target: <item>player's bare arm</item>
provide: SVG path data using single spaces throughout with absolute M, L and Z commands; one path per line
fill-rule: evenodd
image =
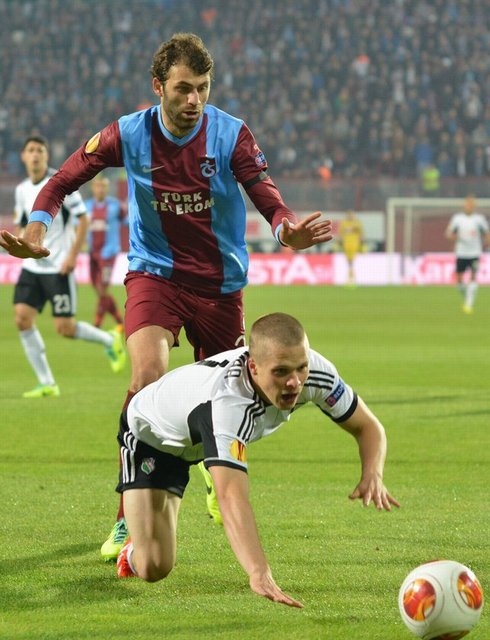
M 211 466 L 210 470 L 215 488 L 226 534 L 237 559 L 249 577 L 249 581 L 252 591 L 273 601 L 295 607 L 301 608 L 303 605 L 283 592 L 275 582 L 260 542 L 255 519 L 248 497 L 248 475 L 243 471 L 221 466 Z
M 445 232 L 445 238 L 451 241 L 455 241 L 457 238 L 457 233 L 449 226 L 448 226 Z
M 17 236 L 12 234 L 6 230 L 0 230 L 0 244 L 10 255 L 20 258 L 33 258 L 37 259 L 45 257 L 49 255 L 49 250 L 42 246 L 45 234 L 47 229 L 43 223 L 38 222 L 34 222 L 27 225 L 22 236 Z
M 400 507 L 399 503 L 388 491 L 383 482 L 384 465 L 386 456 L 386 436 L 383 426 L 377 418 L 370 410 L 361 398 L 358 398 L 358 405 L 350 418 L 341 424 L 343 428 L 354 436 L 358 442 L 361 465 L 361 479 L 349 497 L 351 500 L 360 499 L 366 507 L 372 502 L 377 509 L 390 511 L 392 506 Z
M 321 220 L 322 213 L 318 211 L 311 214 L 299 221 L 293 224 L 287 217 L 283 218 L 282 222 L 283 226 L 280 232 L 279 236 L 282 243 L 296 250 L 309 248 L 311 246 L 332 240 L 333 236 L 332 231 L 332 220 Z

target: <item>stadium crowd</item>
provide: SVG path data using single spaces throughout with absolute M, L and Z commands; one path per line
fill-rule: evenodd
M 270 0 L 117 0 L 20 0 L 0 0 L 0 94 L 0 167 L 5 176 L 22 174 L 18 153 L 27 134 L 40 133 L 52 141 L 51 156 L 55 165 L 104 125 L 122 115 L 153 103 L 148 62 L 159 43 L 178 30 L 199 33 L 214 56 L 216 67 L 210 102 L 246 120 L 267 156 L 276 177 L 315 177 L 324 170 L 335 176 L 356 177 L 380 176 L 417 177 L 426 166 L 436 166 L 442 178 L 490 175 L 490 8 L 487 0 Z

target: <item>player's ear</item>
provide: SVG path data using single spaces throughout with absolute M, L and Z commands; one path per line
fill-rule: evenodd
M 163 84 L 158 78 L 154 77 L 152 79 L 152 88 L 154 93 L 160 97 L 162 97 L 163 93 Z
M 248 360 L 248 366 L 250 373 L 254 376 L 258 375 L 257 374 L 257 367 L 256 363 L 253 358 L 249 357 Z

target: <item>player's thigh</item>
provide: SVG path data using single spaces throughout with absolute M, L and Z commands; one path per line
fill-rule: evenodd
M 207 357 L 223 351 L 236 348 L 245 344 L 245 332 L 243 298 L 243 293 L 240 291 L 233 294 L 214 299 L 200 298 L 197 312 L 191 322 L 185 325 L 186 333 L 190 342 L 194 345 L 196 359 Z
M 92 285 L 96 288 L 99 279 L 100 269 L 98 257 L 90 253 L 89 260 L 89 271 L 90 281 Z
M 41 275 L 22 269 L 18 280 L 15 286 L 13 297 L 14 308 L 18 308 L 20 312 L 25 309 L 25 306 L 30 307 L 40 313 L 43 309 L 48 298 L 42 285 Z
M 108 259 L 104 259 L 98 256 L 90 256 L 90 277 L 93 287 L 100 292 L 107 290 L 110 284 L 115 260 L 115 258 Z
M 22 303 L 18 303 L 14 305 L 14 317 L 15 323 L 19 331 L 23 331 L 31 329 L 34 326 L 38 312 L 36 308 L 27 304 Z
M 178 336 L 187 316 L 193 313 L 183 298 L 184 293 L 180 287 L 164 278 L 151 274 L 140 272 L 131 272 L 126 276 L 125 283 L 127 296 L 125 308 L 125 328 L 127 340 L 134 333 L 145 327 L 157 326 L 171 332 L 174 337 L 173 344 L 178 345 Z
M 77 299 L 76 285 L 74 273 L 67 274 L 48 274 L 42 276 L 43 289 L 47 298 L 50 302 L 52 310 L 52 314 L 54 318 L 69 318 L 76 315 Z
M 114 268 L 115 258 L 111 258 L 109 259 L 103 259 L 101 266 L 101 274 L 100 279 L 103 287 L 108 288 L 111 282 L 112 273 Z
M 189 481 L 189 471 L 190 463 L 181 458 L 159 450 L 138 439 L 129 428 L 126 409 L 121 414 L 117 439 L 119 444 L 120 456 L 119 483 L 116 490 L 121 493 L 135 489 L 153 489 L 164 490 L 182 498 Z
M 139 549 L 146 548 L 153 561 L 157 564 L 163 563 L 169 571 L 175 560 L 177 519 L 181 501 L 189 480 L 189 463 L 180 458 L 158 450 L 137 439 L 129 429 L 126 410 L 121 414 L 118 438 L 121 462 L 117 490 L 123 494 L 125 514 L 131 537 Z
M 480 259 L 477 257 L 472 260 L 471 259 L 470 270 L 472 279 L 475 279 L 479 269 Z
M 182 498 L 164 489 L 128 489 L 123 495 L 125 516 L 131 538 L 135 546 L 151 557 L 154 563 L 174 566 L 176 553 L 176 536 L 178 515 Z
M 346 258 L 349 262 L 353 262 L 355 259 L 357 255 L 358 251 L 357 247 L 349 246 L 347 246 L 344 250 L 344 251 Z
M 462 276 L 466 271 L 470 271 L 470 272 L 475 274 L 478 269 L 478 265 L 479 263 L 478 258 L 467 258 L 457 257 L 456 262 L 456 274 Z
M 161 327 L 155 326 L 145 326 L 132 333 L 127 339 L 126 344 L 131 363 L 132 376 L 131 389 L 136 391 L 162 376 L 168 370 L 169 362 L 169 354 L 174 342 L 174 337 L 171 332 Z

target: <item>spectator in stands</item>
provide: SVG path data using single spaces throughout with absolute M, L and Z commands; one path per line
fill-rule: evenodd
M 488 27 L 489 19 L 487 0 L 472 0 L 470 12 L 467 4 L 408 0 L 390 3 L 379 0 L 304 0 L 301 4 L 280 0 L 242 2 L 238 0 L 215 0 L 210 8 L 197 0 L 188 0 L 164 5 L 152 0 L 121 0 L 117 3 L 75 2 L 67 14 L 63 0 L 40 0 L 19 3 L 3 2 L 0 29 L 2 111 L 0 117 L 0 139 L 4 168 L 21 176 L 22 165 L 9 166 L 25 136 L 41 127 L 54 146 L 64 145 L 63 158 L 104 123 L 138 108 L 134 96 L 141 102 L 154 99 L 147 87 L 147 70 L 139 49 L 142 38 L 149 49 L 156 48 L 161 38 L 182 30 L 205 34 L 215 59 L 217 71 L 225 80 L 215 94 L 216 105 L 247 121 L 263 142 L 263 150 L 283 176 L 315 177 L 318 165 L 317 148 L 309 143 L 313 137 L 324 140 L 323 155 L 336 156 L 333 176 L 368 176 L 394 172 L 415 177 L 417 161 L 409 149 L 395 151 L 397 169 L 386 160 L 386 149 L 377 147 L 376 140 L 386 140 L 389 147 L 400 126 L 407 146 L 411 136 L 429 135 L 433 163 L 440 156 L 443 132 L 454 146 L 458 131 L 470 136 L 490 131 Z M 344 153 L 332 152 L 339 141 L 331 140 L 332 123 L 339 122 L 344 131 L 357 131 L 357 138 L 349 136 L 350 148 Z M 468 159 L 453 166 L 453 176 L 474 176 L 480 165 Z M 236 24 L 244 25 L 244 32 L 237 33 Z M 283 155 L 285 162 L 275 163 Z

